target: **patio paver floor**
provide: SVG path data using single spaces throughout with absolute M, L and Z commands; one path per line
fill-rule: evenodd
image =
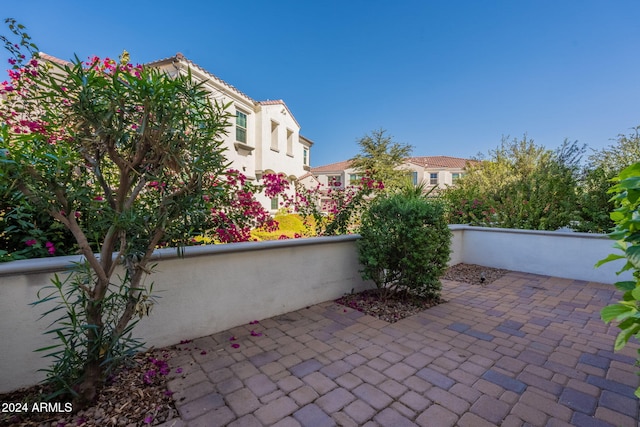
M 170 361 L 172 368 L 170 384 L 181 419 L 166 421 L 165 426 L 438 426 L 638 426 L 639 404 L 633 393 L 639 382 L 634 364 L 637 346 L 631 344 L 616 354 L 612 347 L 618 328 L 600 321 L 599 309 L 620 297 L 613 286 L 516 272 L 511 272 L 486 287 L 443 280 L 445 303 L 391 324 L 331 302 L 321 304 L 198 339 Z

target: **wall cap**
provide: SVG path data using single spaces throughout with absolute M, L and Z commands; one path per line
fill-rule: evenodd
M 173 259 L 181 257 L 186 258 L 216 254 L 223 254 L 271 249 L 278 249 L 311 245 L 339 243 L 358 240 L 360 236 L 356 234 L 349 235 L 327 236 L 280 240 L 253 242 L 246 242 L 212 245 L 192 246 L 184 247 L 179 253 L 177 248 L 166 248 L 155 250 L 151 260 L 160 260 Z M 85 257 L 81 255 L 73 255 L 69 256 L 19 260 L 0 263 L 0 277 L 21 274 L 33 274 L 57 272 L 71 268 L 73 264 L 82 262 Z

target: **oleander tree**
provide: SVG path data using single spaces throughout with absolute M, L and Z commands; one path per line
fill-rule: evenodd
M 0 106 L 0 180 L 8 191 L 68 230 L 75 240 L 82 260 L 66 279 L 56 278 L 38 302 L 56 305 L 45 314 L 57 317 L 49 331 L 56 343 L 42 350 L 55 360 L 47 376 L 61 392 L 71 392 L 79 407 L 94 401 L 105 377 L 118 362 L 141 345 L 131 334 L 137 317 L 147 313 L 152 302 L 152 285 L 144 280 L 152 272 L 151 255 L 161 242 L 179 244 L 211 225 L 211 211 L 224 202 L 227 192 L 227 180 L 219 178 L 228 167 L 221 138 L 230 122 L 226 106 L 211 100 L 205 88 L 193 80 L 189 73 L 172 78 L 157 69 L 131 64 L 126 51 L 118 60 L 93 58 L 85 62 L 79 60 L 63 65 L 42 60 L 24 28 L 13 20 L 6 20 L 17 43 L 2 37 L 13 58 L 9 78 L 0 88 L 4 101 Z M 117 266 L 123 266 L 124 274 L 116 275 Z

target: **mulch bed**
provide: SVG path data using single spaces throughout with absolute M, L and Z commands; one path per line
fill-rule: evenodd
M 157 425 L 169 420 L 179 417 L 170 393 L 167 388 L 166 361 L 176 353 L 176 346 L 163 349 L 153 350 L 136 355 L 127 366 L 121 369 L 102 390 L 98 400 L 94 406 L 74 413 L 39 413 L 31 411 L 33 404 L 43 402 L 46 395 L 52 391 L 41 385 L 22 389 L 0 395 L 0 405 L 14 403 L 27 404 L 29 409 L 28 413 L 10 413 L 0 410 L 0 426 L 39 426 L 50 427 L 117 426 L 132 427 Z M 359 293 L 346 295 L 337 300 L 338 303 L 389 322 L 395 322 L 446 301 L 441 299 L 435 300 L 423 299 L 401 295 L 387 295 L 383 298 L 375 289 Z M 502 276 L 508 271 L 468 264 L 459 264 L 448 269 L 442 279 L 486 286 Z
M 368 290 L 358 293 L 344 295 L 336 301 L 337 303 L 357 310 L 385 321 L 392 323 L 444 302 L 441 298 L 436 299 L 422 298 L 408 295 L 404 293 L 382 293 L 377 290 Z M 488 285 L 506 274 L 507 270 L 498 269 L 470 264 L 458 264 L 449 268 L 442 279 L 484 286 Z
M 167 388 L 167 379 L 168 367 L 166 362 L 175 352 L 171 349 L 153 350 L 138 354 L 109 381 L 102 390 L 95 405 L 89 408 L 73 413 L 64 412 L 66 403 L 71 403 L 71 398 L 54 398 L 51 402 L 60 402 L 60 412 L 33 412 L 33 405 L 45 402 L 45 397 L 53 391 L 42 385 L 17 390 L 10 393 L 0 394 L 0 404 L 20 403 L 24 412 L 12 414 L 4 411 L 0 412 L 0 426 L 44 426 L 49 427 L 96 426 L 124 426 L 128 427 L 156 425 L 179 416 L 170 393 Z

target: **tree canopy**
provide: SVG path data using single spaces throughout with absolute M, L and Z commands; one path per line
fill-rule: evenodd
M 364 175 L 366 174 L 373 180 L 383 182 L 386 189 L 394 189 L 401 188 L 409 179 L 408 172 L 401 167 L 406 158 L 412 153 L 413 146 L 394 141 L 392 136 L 388 134 L 385 129 L 378 129 L 364 136 L 357 141 L 360 148 L 360 153 L 350 159 L 352 167 Z

